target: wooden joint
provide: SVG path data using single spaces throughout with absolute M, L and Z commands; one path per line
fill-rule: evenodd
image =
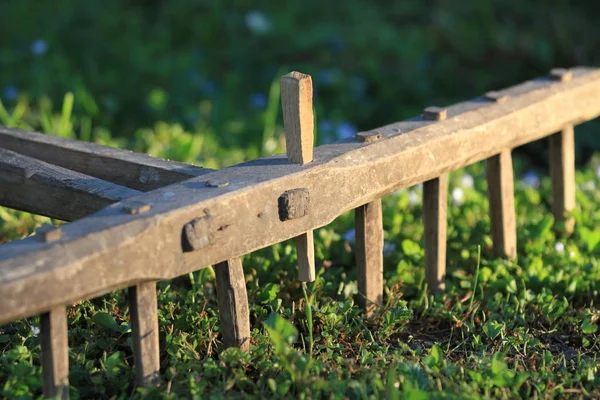
M 226 180 L 217 179 L 213 179 L 208 181 L 207 180 L 206 185 L 207 187 L 216 188 L 220 188 L 228 186 L 230 183 L 230 182 Z
M 135 201 L 128 204 L 124 204 L 122 208 L 123 211 L 127 213 L 132 215 L 141 214 L 147 212 L 151 209 L 151 205 L 146 203 Z
M 56 242 L 62 238 L 62 231 L 60 227 L 56 227 L 52 225 L 44 225 L 36 230 L 36 234 L 39 235 L 42 241 L 47 243 Z
M 279 217 L 281 221 L 284 221 L 296 219 L 303 217 L 307 214 L 310 202 L 310 197 L 308 189 L 304 188 L 299 188 L 286 191 L 278 198 Z
M 445 120 L 447 116 L 447 110 L 444 108 L 434 106 L 430 106 L 430 107 L 425 108 L 423 112 L 423 119 L 428 120 L 434 121 L 438 121 Z
M 564 82 L 570 81 L 572 78 L 572 73 L 570 70 L 563 68 L 555 68 L 550 71 L 550 79 L 555 81 Z
M 498 103 L 503 103 L 508 99 L 508 95 L 502 93 L 497 91 L 490 91 L 486 93 L 485 92 L 484 99 L 492 101 Z
M 214 243 L 214 234 L 211 228 L 212 222 L 212 218 L 207 210 L 204 210 L 205 216 L 193 220 L 184 225 L 182 245 L 184 251 L 186 252 L 199 250 L 207 247 Z
M 355 135 L 355 138 L 361 142 L 366 143 L 368 143 L 376 141 L 380 139 L 381 137 L 381 133 L 377 131 L 370 131 L 366 132 L 360 132 Z

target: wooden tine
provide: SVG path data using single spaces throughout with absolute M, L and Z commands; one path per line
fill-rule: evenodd
M 567 215 L 575 208 L 575 154 L 574 131 L 573 126 L 567 126 L 562 131 L 552 135 L 549 138 L 549 156 L 550 172 L 552 188 L 552 210 L 555 221 L 555 231 L 558 236 L 565 235 L 571 235 L 574 229 L 575 219 Z
M 240 257 L 236 257 L 227 261 L 216 264 L 214 269 L 216 276 L 218 301 L 220 321 L 223 334 L 223 341 L 224 347 L 237 347 L 248 352 L 250 348 L 250 326 L 248 301 L 244 273 Z
M 430 292 L 437 292 L 445 288 L 446 255 L 447 207 L 447 173 L 437 178 L 427 181 L 423 183 L 424 236 L 425 258 L 425 279 Z
M 61 307 L 57 307 L 45 313 L 40 316 L 41 354 L 43 389 L 44 396 L 61 399 L 69 399 L 69 380 L 68 335 L 68 324 L 67 320 L 66 307 Z
M 160 383 L 159 327 L 158 322 L 156 283 L 154 280 L 149 282 L 143 282 L 129 288 L 129 300 L 130 308 L 135 367 L 137 385 L 146 387 L 156 385 Z
M 284 125 L 286 137 L 286 151 L 288 159 L 291 163 L 304 164 L 313 161 L 314 131 L 314 118 L 312 106 L 312 80 L 311 76 L 294 71 L 281 77 L 280 83 Z M 304 282 L 313 282 L 316 276 L 315 267 L 313 230 L 295 237 L 298 257 L 299 279 Z
M 488 193 L 490 212 L 491 231 L 492 235 L 494 252 L 497 257 L 501 257 L 513 260 L 517 254 L 517 243 L 514 198 L 513 168 L 512 163 L 511 150 L 507 149 L 499 154 L 487 159 L 487 166 L 486 170 L 488 183 Z
M 358 301 L 360 306 L 365 309 L 367 317 L 373 313 L 375 306 L 383 304 L 383 248 L 384 244 L 382 214 L 382 203 L 381 198 L 373 201 L 355 209 L 355 230 L 357 274 L 359 297 Z

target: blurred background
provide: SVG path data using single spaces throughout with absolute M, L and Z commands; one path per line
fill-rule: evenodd
M 505 0 L 493 2 L 480 0 L 398 1 L 349 1 L 344 3 L 323 1 L 107 0 L 100 1 L 58 0 L 41 2 L 30 0 L 2 0 L 0 7 L 0 123 L 129 148 L 159 156 L 218 167 L 283 150 L 278 77 L 294 69 L 313 75 L 318 143 L 323 143 L 419 114 L 425 105 L 447 105 L 548 73 L 551 68 L 579 65 L 598 65 L 600 57 L 600 1 L 539 1 Z M 594 150 L 600 148 L 600 137 L 588 123 L 578 130 L 578 163 L 586 162 Z M 545 144 L 537 143 L 520 150 L 529 168 L 546 168 Z

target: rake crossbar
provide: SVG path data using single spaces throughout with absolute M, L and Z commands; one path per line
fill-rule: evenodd
M 438 121 L 427 118 L 417 118 L 388 125 L 336 143 L 315 148 L 313 162 L 304 165 L 290 164 L 283 154 L 264 158 L 217 171 L 128 199 L 81 220 L 62 226 L 63 237 L 55 243 L 43 243 L 33 237 L 0 246 L 0 324 L 141 282 L 172 278 L 286 240 L 327 224 L 343 213 L 373 201 L 394 191 L 436 178 L 445 173 L 561 131 L 565 127 L 595 118 L 600 114 L 600 73 L 597 69 L 574 68 L 572 80 L 566 82 L 538 79 L 498 92 L 509 99 L 503 102 L 479 98 L 447 107 L 447 119 Z M 123 205 L 131 201 L 152 205 L 151 209 L 144 214 L 130 215 L 123 212 Z
M 113 203 L 141 194 L 141 192 L 44 162 L 7 150 L 0 148 L 0 205 L 62 220 L 70 221 L 90 215 Z
M 0 148 L 13 151 L 39 160 L 124 186 L 143 191 L 148 191 L 208 173 L 212 170 L 177 162 L 164 160 L 143 154 L 92 143 L 84 142 L 12 128 L 0 127 Z

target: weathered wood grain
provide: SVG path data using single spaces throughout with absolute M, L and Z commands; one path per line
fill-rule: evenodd
M 559 235 L 569 235 L 573 233 L 575 222 L 574 218 L 567 215 L 575 208 L 575 154 L 574 131 L 573 126 L 568 126 L 559 132 L 554 134 L 549 137 L 549 155 L 550 172 L 552 187 L 552 210 L 556 225 L 555 231 Z
M 288 239 L 325 225 L 341 214 L 400 189 L 435 178 L 450 171 L 490 157 L 500 152 L 547 136 L 569 125 L 592 119 L 600 114 L 600 72 L 594 69 L 573 69 L 573 80 L 562 83 L 540 78 L 503 91 L 509 97 L 504 103 L 498 103 L 477 99 L 447 107 L 447 120 L 432 122 L 417 118 L 377 128 L 382 138 L 372 143 L 363 143 L 352 138 L 316 148 L 313 162 L 305 165 L 291 164 L 281 155 L 256 160 L 228 168 L 135 197 L 153 206 L 146 214 L 125 215 L 118 203 L 86 218 L 63 226 L 63 240 L 47 244 L 31 238 L 0 245 L 0 323 L 42 312 L 50 307 L 70 303 L 131 285 L 139 281 L 169 279 Z M 281 222 L 277 200 L 284 192 L 295 188 L 307 188 L 311 197 L 310 213 L 301 218 Z M 197 251 L 182 251 L 182 233 L 184 225 L 207 214 L 211 216 L 205 228 L 212 238 L 212 243 Z M 209 179 L 227 180 L 229 186 L 213 188 L 205 186 Z
M 208 173 L 212 170 L 172 161 L 168 161 L 127 150 L 123 150 L 92 143 L 77 141 L 59 137 L 0 126 L 0 147 L 9 150 L 49 163 L 124 186 L 143 191 L 148 191 Z
M 156 287 L 156 282 L 143 282 L 129 288 L 129 298 L 132 332 L 132 338 L 134 350 L 134 358 L 136 374 L 136 381 L 139 386 L 150 386 L 158 384 L 160 380 L 159 326 L 158 325 L 158 311 Z
M 423 183 L 423 207 L 425 262 L 425 280 L 431 292 L 437 292 L 445 288 L 446 261 L 447 233 L 447 175 L 445 174 L 437 178 L 427 181 Z
M 31 158 L 11 151 L 0 148 L 0 205 L 33 213 L 69 221 L 87 216 L 111 204 L 142 193 L 137 191 Z
M 382 203 L 380 198 L 355 209 L 355 227 L 356 259 L 358 271 L 357 277 L 359 296 L 358 300 L 360 307 L 364 308 L 367 315 L 371 315 L 376 307 L 383 305 L 383 248 L 384 244 L 382 212 Z
M 214 267 L 216 277 L 219 311 L 224 347 L 238 347 L 247 352 L 250 348 L 250 341 L 251 337 L 250 332 L 249 309 L 244 273 L 240 257 L 237 257 L 230 260 L 216 264 Z
M 491 230 L 492 235 L 494 252 L 496 256 L 511 259 L 515 259 L 517 254 L 517 242 L 514 197 L 514 189 L 512 159 L 510 150 L 505 150 L 498 154 L 488 159 L 486 171 L 487 175 Z
M 316 275 L 314 247 L 314 235 L 312 230 L 311 230 L 294 238 L 297 251 L 298 273 L 298 279 L 302 282 L 312 282 L 316 279 Z
M 313 161 L 314 133 L 314 119 L 312 103 L 312 80 L 311 76 L 294 71 L 282 77 L 280 81 L 282 107 L 285 133 L 286 135 L 286 150 L 289 161 L 293 163 L 304 164 Z
M 308 75 L 294 71 L 282 77 L 280 82 L 281 90 L 281 96 L 284 124 L 286 135 L 286 151 L 288 159 L 291 163 L 304 164 L 313 161 L 314 131 L 314 116 L 312 106 L 312 78 Z M 295 238 L 297 252 L 299 281 L 312 282 L 315 278 L 314 241 L 313 232 L 309 231 Z M 303 188 L 284 193 L 279 199 L 286 199 L 286 195 L 293 197 L 288 199 L 288 212 L 282 213 L 281 201 L 279 204 L 280 215 L 291 213 L 300 215 L 299 211 L 304 211 L 303 217 L 308 212 L 309 198 L 309 191 Z M 289 204 L 294 199 L 297 204 Z
M 69 369 L 68 346 L 68 324 L 66 310 L 65 306 L 58 306 L 45 313 L 41 314 L 40 320 L 41 357 L 43 392 L 45 397 L 49 397 L 61 399 L 69 399 Z

